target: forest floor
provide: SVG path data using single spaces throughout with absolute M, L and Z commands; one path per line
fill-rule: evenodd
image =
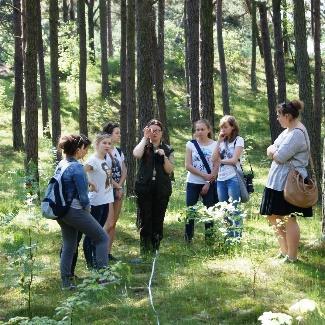
M 117 236 L 112 253 L 121 260 L 115 267 L 116 271 L 123 275 L 121 281 L 102 288 L 80 289 L 75 293 L 62 291 L 60 287 L 59 264 L 59 253 L 61 242 L 60 230 L 56 222 L 42 219 L 38 205 L 32 198 L 28 198 L 24 187 L 23 154 L 14 152 L 11 148 L 11 121 L 10 104 L 1 106 L 0 133 L 0 226 L 0 323 L 17 316 L 48 317 L 34 320 L 34 324 L 51 324 L 65 316 L 65 322 L 71 324 L 157 324 L 159 319 L 160 324 L 259 324 L 258 317 L 267 311 L 287 313 L 292 304 L 304 298 L 314 300 L 319 310 L 304 317 L 303 324 L 325 324 L 323 314 L 325 310 L 325 247 L 320 234 L 320 209 L 315 209 L 314 217 L 310 219 L 299 218 L 301 229 L 301 242 L 299 250 L 300 263 L 294 264 L 282 264 L 273 258 L 278 252 L 275 235 L 264 218 L 259 215 L 259 205 L 269 165 L 264 152 L 270 141 L 269 136 L 267 106 L 264 94 L 251 94 L 245 82 L 238 78 L 238 83 L 231 86 L 233 114 L 238 118 L 255 174 L 254 182 L 255 192 L 244 207 L 246 214 L 243 237 L 240 244 L 229 247 L 205 245 L 202 223 L 197 225 L 195 237 L 191 245 L 186 245 L 183 238 L 185 206 L 185 177 L 184 162 L 185 144 L 191 137 L 191 128 L 189 124 L 189 112 L 184 106 L 184 93 L 177 81 L 167 81 L 167 103 L 172 145 L 175 149 L 176 169 L 173 190 L 165 220 L 164 236 L 159 253 L 155 259 L 150 258 L 144 263 L 136 265 L 130 262 L 139 255 L 139 235 L 135 224 L 136 212 L 134 198 L 126 198 L 117 229 Z M 53 170 L 49 140 L 40 138 L 40 180 L 42 193 Z M 69 96 L 73 93 L 66 90 L 63 97 L 63 128 L 67 133 L 77 128 L 74 111 Z M 76 275 L 89 278 L 81 246 Z M 9 80 L 0 80 L 0 84 L 8 95 Z M 148 288 L 154 260 L 155 262 L 151 286 L 152 305 Z M 222 99 L 217 97 L 217 119 L 221 116 L 220 104 Z M 104 124 L 100 117 L 93 115 L 94 120 Z M 32 274 L 33 280 L 31 287 L 27 285 Z M 93 111 L 97 104 L 95 100 L 91 103 Z M 0 97 L 8 102 L 4 94 L 0 92 Z M 59 312 L 61 316 L 53 316 Z

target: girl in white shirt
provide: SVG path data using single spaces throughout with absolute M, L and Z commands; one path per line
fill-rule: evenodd
M 96 138 L 95 145 L 96 151 L 87 161 L 84 168 L 92 185 L 89 192 L 89 198 L 91 206 L 91 214 L 106 231 L 109 234 L 107 230 L 107 221 L 108 215 L 113 213 L 113 204 L 114 200 L 113 191 L 113 185 L 111 169 L 111 165 L 109 165 L 105 159 L 106 154 L 111 150 L 111 136 L 107 134 L 99 134 Z M 90 238 L 86 236 L 83 243 L 83 246 L 85 257 L 88 267 L 96 267 L 96 259 L 94 246 Z M 109 237 L 109 243 L 111 240 Z
M 218 143 L 212 139 L 212 129 L 209 121 L 202 119 L 195 122 L 195 127 L 194 140 L 186 142 L 186 146 L 185 167 L 188 171 L 187 177 L 186 194 L 186 206 L 193 206 L 198 202 L 200 195 L 202 198 L 203 204 L 207 207 L 213 206 L 216 202 L 214 192 L 214 188 L 213 183 L 216 176 L 216 168 L 213 167 L 212 159 L 212 155 Z M 194 219 L 188 219 L 185 226 L 185 239 L 187 242 L 191 242 L 194 235 Z M 196 141 L 200 148 L 209 166 L 210 171 L 207 170 L 193 142 Z M 208 221 L 205 225 L 206 235 L 207 237 L 208 232 L 207 230 L 212 227 L 212 223 Z
M 112 147 L 110 151 L 106 156 L 106 160 L 112 167 L 112 177 L 114 182 L 117 182 L 114 186 L 114 194 L 113 213 L 109 215 L 107 222 L 108 233 L 110 238 L 109 247 L 108 249 L 109 253 L 109 260 L 117 260 L 111 253 L 112 244 L 115 238 L 116 228 L 116 224 L 119 217 L 121 211 L 124 193 L 123 192 L 123 186 L 125 182 L 127 175 L 127 169 L 125 163 L 125 158 L 123 153 L 120 148 L 115 147 L 120 141 L 121 135 L 119 125 L 111 123 L 107 123 L 103 128 L 103 132 L 107 133 L 111 135 Z
M 238 178 L 236 172 L 236 168 L 241 172 L 240 158 L 244 148 L 244 139 L 239 136 L 239 126 L 234 116 L 226 115 L 221 119 L 219 124 L 220 130 L 217 148 L 214 152 L 213 157 L 213 161 L 219 164 L 219 169 L 216 184 L 219 202 L 234 201 L 236 206 L 240 200 L 240 187 Z M 227 220 L 231 224 L 231 228 L 228 234 L 229 237 L 241 237 L 241 231 L 235 228 L 241 227 L 242 221 L 237 213 L 234 220 Z

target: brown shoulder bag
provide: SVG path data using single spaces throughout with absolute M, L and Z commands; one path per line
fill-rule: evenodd
M 299 172 L 295 170 L 293 166 L 290 163 L 290 170 L 285 184 L 284 191 L 284 199 L 291 204 L 298 207 L 303 208 L 308 208 L 313 206 L 317 203 L 318 197 L 318 191 L 313 162 L 310 152 L 310 148 L 308 148 L 309 154 L 309 162 L 311 167 L 312 173 L 312 177 L 305 180 Z M 301 128 L 296 128 L 303 132 L 306 140 L 307 148 L 308 144 L 307 138 L 305 133 Z

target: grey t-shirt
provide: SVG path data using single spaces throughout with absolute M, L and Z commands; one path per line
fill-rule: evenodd
M 274 144 L 277 149 L 276 153 L 277 161 L 273 160 L 269 172 L 266 187 L 272 189 L 283 192 L 290 167 L 290 163 L 304 178 L 308 176 L 306 168 L 308 166 L 310 141 L 306 128 L 302 125 L 298 127 L 303 130 L 303 132 L 297 128 L 289 130 L 287 129 L 282 132 L 275 141 Z

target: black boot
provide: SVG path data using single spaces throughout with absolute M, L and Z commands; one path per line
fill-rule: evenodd
M 140 236 L 140 255 L 142 256 L 146 256 L 151 253 L 152 249 L 152 245 L 151 238 L 147 237 Z
M 156 254 L 157 251 L 159 251 L 160 244 L 161 238 L 159 234 L 155 234 L 152 238 L 152 253 Z

